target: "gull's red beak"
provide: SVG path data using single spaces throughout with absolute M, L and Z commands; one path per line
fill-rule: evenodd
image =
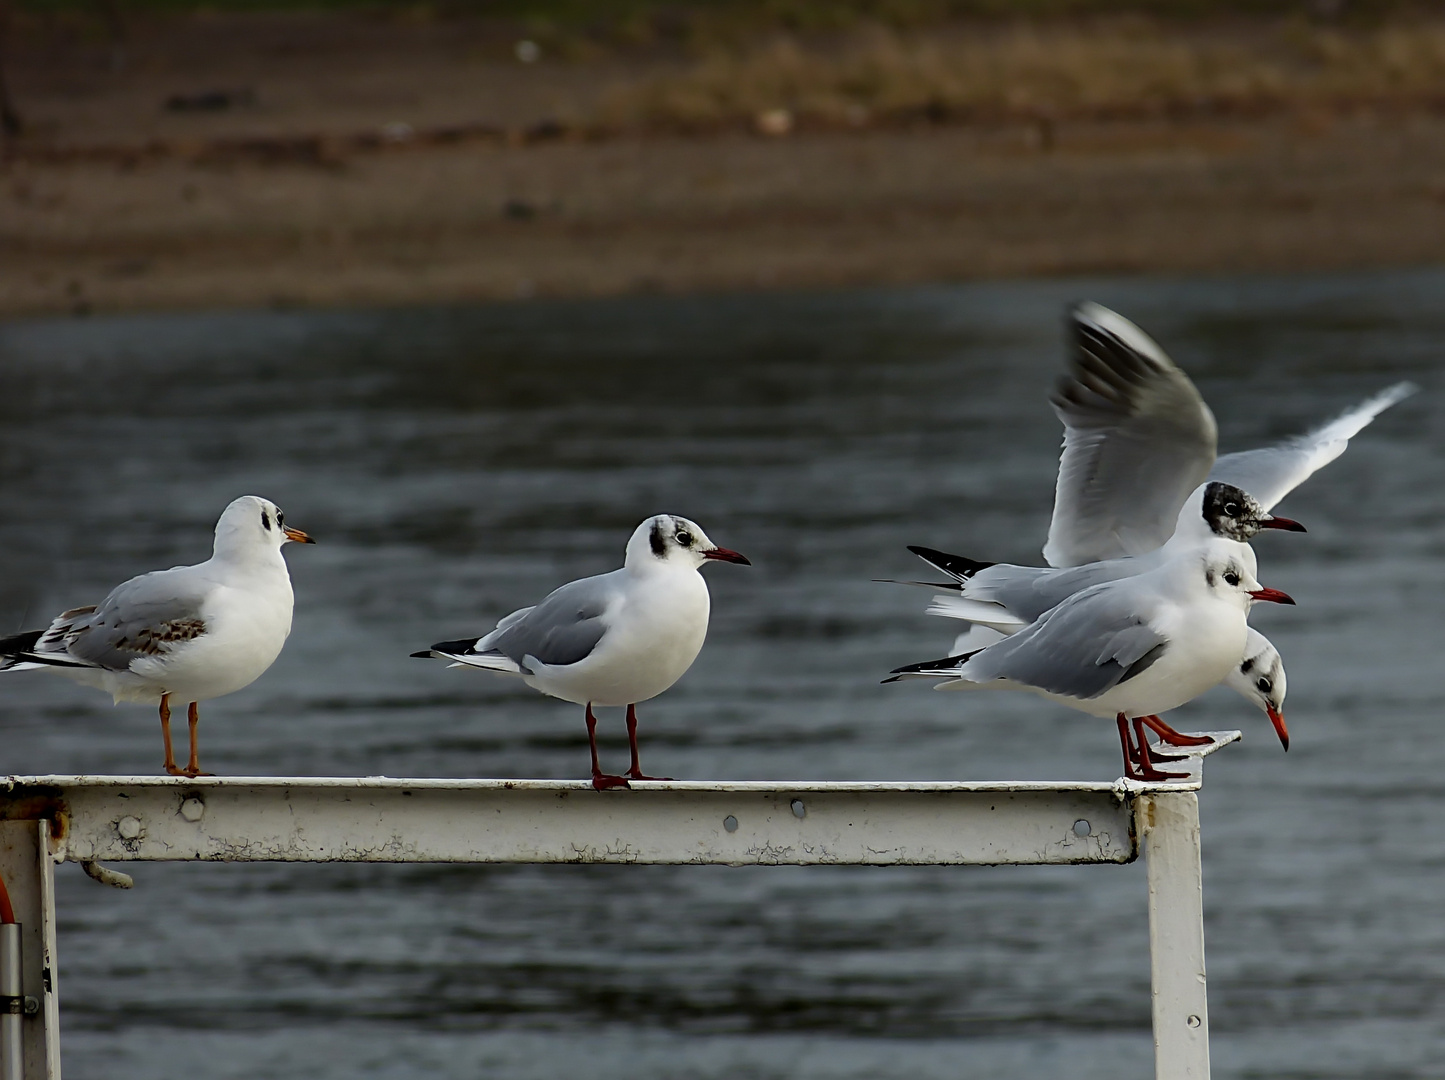
M 1267 714 L 1275 729 L 1285 751 L 1288 752 L 1290 739 L 1283 714 L 1271 705 L 1266 705 Z
M 751 565 L 749 559 L 735 551 L 720 547 L 716 547 L 702 553 L 704 558 L 710 560 L 723 561 L 745 565 Z
M 1308 531 L 1303 525 L 1294 520 L 1278 516 L 1269 516 L 1260 520 L 1259 524 L 1261 528 L 1276 529 L 1303 533 Z
M 1288 605 L 1295 605 L 1293 598 L 1283 591 L 1271 588 L 1262 588 L 1258 590 L 1249 592 L 1248 595 L 1256 601 L 1262 601 L 1273 602 Z
M 314 544 L 315 542 L 310 536 L 303 531 L 287 526 L 282 529 L 287 540 L 294 542 L 309 544 Z

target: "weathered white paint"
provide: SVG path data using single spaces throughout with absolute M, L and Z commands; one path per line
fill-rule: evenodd
M 845 864 L 878 865 L 1130 862 L 1137 856 L 1131 805 L 1134 793 L 1110 784 L 777 784 L 638 783 L 632 791 L 595 792 L 582 781 L 318 780 L 259 778 L 41 778 L 12 780 L 9 796 L 33 807 L 47 807 L 64 826 L 57 857 L 105 863 L 138 860 L 764 864 Z
M 22 1019 L 24 1076 L 28 1080 L 60 1080 L 58 988 L 54 958 L 56 954 L 53 862 L 49 847 L 49 822 L 45 820 L 0 821 L 0 872 L 10 893 L 17 920 L 22 927 L 23 971 L 22 975 L 23 993 L 41 1002 L 41 1013 Z
M 1156 1076 L 1162 1080 L 1207 1080 L 1210 1074 L 1208 1036 L 1207 994 L 1204 953 L 1201 852 L 1197 794 L 1190 792 L 1141 796 L 1137 805 L 1137 821 L 1146 843 L 1151 963 L 1151 980 Z
M 1239 738 L 1238 732 L 1220 732 L 1214 745 L 1187 752 L 1188 779 L 1166 783 L 768 783 L 638 782 L 631 791 L 593 792 L 587 782 L 358 778 L 201 778 L 72 776 L 10 777 L 0 781 L 0 866 L 26 930 L 27 993 L 43 995 L 43 1016 L 26 1022 L 26 1080 L 59 1080 L 58 1003 L 55 981 L 53 861 L 81 861 L 97 880 L 124 885 L 127 879 L 93 864 L 105 861 L 305 861 L 907 865 L 1125 863 L 1135 859 L 1146 836 L 1157 1075 L 1160 1080 L 1207 1080 L 1208 1068 L 1197 798 L 1204 756 Z

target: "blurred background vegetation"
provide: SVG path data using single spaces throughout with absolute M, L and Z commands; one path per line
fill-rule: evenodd
M 388 3 L 359 0 L 0 0 L 0 93 L 7 122 L 0 146 L 0 240 L 22 255 L 0 270 L 0 311 L 119 305 L 497 297 L 552 292 L 796 286 L 1065 271 L 1400 265 L 1445 257 L 1445 183 L 1445 4 L 1386 0 L 519 0 Z M 1078 233 L 1100 219 L 1112 224 L 1107 236 Z M 285 283 L 286 267 L 326 258 Z M 196 283 L 225 271 L 227 288 Z
M 1286 102 L 1312 105 L 1433 99 L 1445 90 L 1445 5 L 1385 0 L 844 0 L 824 4 L 799 0 L 519 0 L 391 3 L 363 0 L 0 0 L 12 4 L 11 20 L 37 31 L 124 43 L 163 19 L 330 11 L 383 24 L 469 26 L 481 59 L 508 59 L 518 46 L 552 63 L 633 62 L 633 77 L 616 78 L 565 121 L 595 127 L 695 127 L 756 120 L 765 111 L 787 109 L 790 123 L 859 125 L 921 115 L 934 121 L 1018 114 L 1063 116 L 1109 112 L 1270 108 Z

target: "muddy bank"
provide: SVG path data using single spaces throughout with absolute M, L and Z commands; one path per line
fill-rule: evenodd
M 131 42 L 118 68 L 96 40 L 41 36 L 10 75 L 28 124 L 0 167 L 0 313 L 308 304 L 379 304 L 625 292 L 814 287 L 1065 273 L 1288 271 L 1445 262 L 1445 115 L 1418 84 L 1410 100 L 1302 104 L 1260 98 L 1260 107 L 878 117 L 835 123 L 789 110 L 789 124 L 722 122 L 688 131 L 662 124 L 602 123 L 601 103 L 618 101 L 618 81 L 697 80 L 697 71 L 669 57 L 518 64 L 504 35 L 467 37 L 454 27 L 382 28 L 351 17 L 201 21 Z

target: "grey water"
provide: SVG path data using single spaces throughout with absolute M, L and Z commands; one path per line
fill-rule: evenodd
M 1181 728 L 1241 727 L 1246 741 L 1210 759 L 1202 802 L 1213 1055 L 1218 1078 L 1408 1078 L 1445 1076 L 1445 691 L 1441 487 L 1445 273 L 1146 281 L 1099 279 L 823 294 L 633 299 L 341 313 L 264 312 L 17 322 L 0 329 L 0 631 L 32 627 L 142 571 L 205 558 L 215 517 L 236 494 L 272 497 L 319 545 L 287 550 L 296 592 L 295 631 L 275 667 L 250 688 L 202 707 L 202 762 L 217 773 L 580 778 L 588 764 L 581 711 L 502 678 L 407 658 L 417 647 L 481 630 L 564 580 L 613 568 L 634 525 L 658 510 L 687 515 L 755 565 L 708 567 L 714 617 L 702 658 L 673 690 L 640 708 L 644 767 L 683 778 L 1112 780 L 1120 770 L 1113 726 L 1026 696 L 934 694 L 924 684 L 878 685 L 896 664 L 943 655 L 953 628 L 920 612 L 927 594 L 873 581 L 922 571 L 904 545 L 919 542 L 980 558 L 1036 561 L 1047 527 L 1060 433 L 1045 396 L 1061 365 L 1065 303 L 1092 297 L 1138 320 L 1194 377 L 1219 418 L 1223 449 L 1249 448 L 1300 431 L 1402 377 L 1422 385 L 1281 507 L 1311 530 L 1257 540 L 1262 579 L 1300 602 L 1255 616 L 1287 660 L 1292 748 L 1284 754 L 1261 713 L 1219 689 L 1174 717 Z M 58 869 L 64 1069 L 71 1080 L 409 1077 L 1108 1078 L 1152 1076 L 1143 866 L 961 869 L 143 865 L 130 893 L 100 887 L 69 864 Z M 162 750 L 154 714 L 40 673 L 0 682 L 0 773 L 158 772 Z M 626 762 L 621 716 L 603 712 L 605 765 Z

